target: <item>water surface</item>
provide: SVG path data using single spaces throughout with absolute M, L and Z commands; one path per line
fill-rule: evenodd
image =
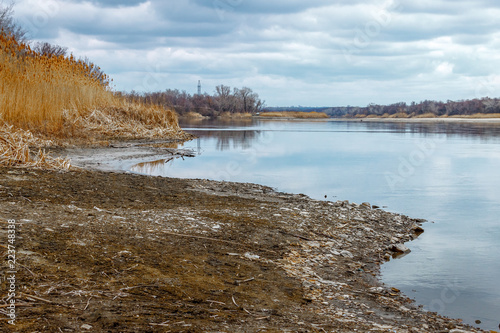
M 462 318 L 465 322 L 487 329 L 497 329 L 500 322 L 500 286 L 497 281 L 500 274 L 500 225 L 499 221 L 500 213 L 500 126 L 445 123 L 431 124 L 409 123 L 377 123 L 321 121 L 276 121 L 248 119 L 240 122 L 199 121 L 181 125 L 199 138 L 183 145 L 196 151 L 197 157 L 141 164 L 133 167 L 132 171 L 173 177 L 214 179 L 265 184 L 286 192 L 303 193 L 317 199 L 336 200 L 348 200 L 359 203 L 370 202 L 391 211 L 432 221 L 424 225 L 425 232 L 415 241 L 407 244 L 413 252 L 403 258 L 382 265 L 382 278 L 385 283 L 400 289 L 428 309 L 448 316 Z

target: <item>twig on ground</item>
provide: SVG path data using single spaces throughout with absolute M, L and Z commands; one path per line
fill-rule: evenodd
M 33 306 L 33 304 L 27 303 L 18 303 L 16 302 L 15 306 L 18 307 L 24 307 Z M 12 305 L 8 304 L 2 304 L 4 305 L 0 305 L 0 308 L 6 308 Z
M 235 283 L 237 285 L 241 285 L 239 284 L 250 282 L 255 280 L 255 278 L 254 277 L 244 280 L 236 280 Z
M 55 303 L 51 301 L 40 297 L 31 295 L 24 293 L 21 292 L 21 294 L 28 298 L 31 298 L 35 300 L 41 301 L 47 303 L 51 304 Z
M 137 288 L 148 287 L 158 287 L 158 285 L 136 285 L 138 286 L 126 287 L 119 289 L 120 291 L 133 289 Z
M 157 324 L 158 323 L 151 323 L 148 325 L 155 326 L 170 326 L 168 323 L 171 321 L 165 321 L 165 322 Z
M 232 301 L 236 307 L 240 308 L 240 307 L 236 302 L 233 294 L 232 299 Z
M 86 311 L 89 306 L 90 302 L 90 301 L 92 298 L 91 296 L 88 300 L 86 305 L 84 309 L 82 310 L 85 311 Z

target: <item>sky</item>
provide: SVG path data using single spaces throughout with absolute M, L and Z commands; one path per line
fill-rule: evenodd
M 14 8 L 17 21 L 28 30 L 31 38 L 64 46 L 77 57 L 88 57 L 114 79 L 114 90 L 144 92 L 178 89 L 194 94 L 201 79 L 203 93 L 213 94 L 216 86 L 222 84 L 234 87 L 249 87 L 271 106 L 365 106 L 370 103 L 385 104 L 427 100 L 456 100 L 500 96 L 500 0 L 201 0 L 87 0 L 17 0 Z

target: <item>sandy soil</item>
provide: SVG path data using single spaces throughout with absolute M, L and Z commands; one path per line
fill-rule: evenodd
M 396 289 L 381 285 L 377 279 L 380 263 L 390 258 L 397 246 L 416 237 L 421 230 L 421 221 L 375 209 L 368 204 L 316 201 L 302 195 L 278 193 L 265 186 L 200 180 L 185 180 L 100 171 L 74 171 L 66 172 L 0 168 L 0 251 L 5 259 L 2 263 L 0 331 L 33 332 L 416 332 L 448 332 L 479 331 L 461 324 L 460 320 L 450 319 L 422 311 Z M 8 323 L 9 299 L 16 300 L 15 326 Z M 9 221 L 15 220 L 15 242 L 9 244 Z M 10 280 L 10 270 L 15 270 L 14 297 L 9 297 Z M 8 244 L 15 251 L 16 263 L 9 269 Z

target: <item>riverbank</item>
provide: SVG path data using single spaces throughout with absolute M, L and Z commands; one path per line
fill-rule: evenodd
M 111 332 L 163 331 L 274 332 L 289 331 L 304 332 L 442 332 L 478 331 L 461 325 L 459 320 L 443 318 L 434 313 L 427 313 L 416 307 L 397 290 L 380 284 L 377 279 L 380 262 L 388 259 L 401 244 L 418 236 L 421 221 L 375 209 L 367 204 L 316 201 L 302 195 L 279 193 L 262 185 L 153 177 L 113 172 L 89 171 L 53 171 L 0 168 L 1 252 L 7 256 L 8 220 L 16 220 L 16 331 Z M 14 328 L 4 320 L 0 322 L 1 331 Z M 8 290 L 7 280 L 3 279 L 1 289 Z M 6 311 L 6 304 L 1 304 L 0 311 Z

